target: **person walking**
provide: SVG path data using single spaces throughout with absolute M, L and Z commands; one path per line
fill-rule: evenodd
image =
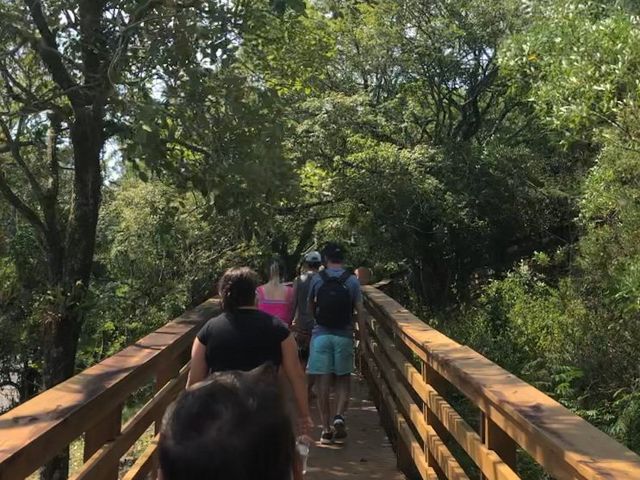
M 235 370 L 250 371 L 266 363 L 271 363 L 282 370 L 292 389 L 298 415 L 298 435 L 308 435 L 313 424 L 310 414 L 307 393 L 306 377 L 299 361 L 296 341 L 285 324 L 279 319 L 256 308 L 257 273 L 246 267 L 228 269 L 220 280 L 219 291 L 223 313 L 207 321 L 197 335 L 192 346 L 190 371 L 187 383 L 187 388 L 203 380 L 211 373 Z M 295 465 L 294 478 L 298 479 L 302 477 L 301 465 Z
M 358 322 L 361 340 L 366 340 L 367 332 L 364 321 L 362 294 L 358 280 L 344 268 L 345 254 L 343 247 L 336 243 L 328 243 L 323 250 L 323 254 L 326 268 L 312 277 L 308 295 L 309 308 L 315 321 L 310 344 L 310 355 L 307 368 L 308 375 L 316 375 L 317 402 L 323 428 L 320 440 L 321 444 L 342 443 L 347 438 L 347 432 L 345 414 L 349 404 L 351 375 L 354 365 L 354 317 Z M 332 385 L 335 389 L 335 409 L 331 407 L 330 396 Z
M 278 318 L 289 327 L 292 324 L 294 295 L 291 287 L 281 282 L 284 275 L 284 266 L 279 260 L 273 259 L 269 266 L 269 281 L 265 284 L 259 286 L 256 290 L 257 298 L 258 296 L 257 308 L 262 311 Z
M 311 335 L 314 325 L 314 320 L 312 312 L 310 312 L 308 304 L 310 284 L 313 278 L 318 272 L 322 264 L 322 258 L 320 253 L 316 251 L 311 251 L 305 255 L 300 275 L 293 281 L 293 318 L 291 329 L 295 336 L 298 346 L 299 356 L 302 363 L 306 368 L 309 355 L 309 350 Z

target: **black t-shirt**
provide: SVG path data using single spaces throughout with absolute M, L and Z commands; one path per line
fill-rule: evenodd
M 198 340 L 206 346 L 206 360 L 210 372 L 232 370 L 250 371 L 266 362 L 271 362 L 278 366 L 282 363 L 281 344 L 289 335 L 289 331 L 285 324 L 278 319 L 262 311 L 251 309 L 241 309 L 233 313 L 224 313 L 207 321 L 200 331 L 197 336 Z

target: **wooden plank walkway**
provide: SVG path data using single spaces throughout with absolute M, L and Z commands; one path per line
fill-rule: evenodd
M 380 424 L 377 409 L 369 398 L 369 393 L 364 381 L 354 376 L 352 386 L 352 393 L 350 407 L 347 416 L 348 431 L 349 435 L 346 443 L 341 446 L 336 445 L 326 446 L 322 445 L 318 442 L 312 447 L 309 458 L 306 479 L 313 480 L 325 480 L 351 478 L 397 480 L 405 480 L 405 476 L 396 469 L 396 458 L 384 431 Z M 315 404 L 312 412 L 314 420 L 318 421 L 319 417 Z M 314 439 L 319 439 L 321 431 L 319 426 L 314 433 Z

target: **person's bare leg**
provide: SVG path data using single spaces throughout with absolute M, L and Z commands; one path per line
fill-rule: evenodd
M 307 374 L 308 393 L 308 397 L 310 401 L 314 395 L 315 396 L 316 394 L 313 388 L 316 382 L 316 376 L 318 375 Z
M 324 374 L 322 375 L 317 375 L 316 381 L 315 379 L 318 408 L 320 415 L 323 431 L 328 431 L 331 425 L 331 421 L 333 417 L 331 414 L 330 394 L 332 379 L 332 374 Z
M 345 415 L 349 404 L 350 394 L 351 374 L 337 376 L 335 381 L 336 401 L 336 414 L 343 416 Z

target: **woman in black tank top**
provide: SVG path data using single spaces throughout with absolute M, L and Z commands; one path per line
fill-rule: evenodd
M 312 425 L 309 410 L 305 375 L 298 359 L 297 344 L 287 328 L 280 320 L 256 309 L 256 301 L 257 275 L 248 267 L 229 269 L 220 280 L 219 289 L 223 313 L 207 322 L 201 329 L 193 343 L 191 358 L 191 366 L 187 387 L 205 379 L 209 373 L 222 371 L 237 370 L 249 371 L 265 363 L 271 363 L 282 369 L 291 385 L 296 403 L 299 417 L 298 426 L 301 434 L 307 434 Z

